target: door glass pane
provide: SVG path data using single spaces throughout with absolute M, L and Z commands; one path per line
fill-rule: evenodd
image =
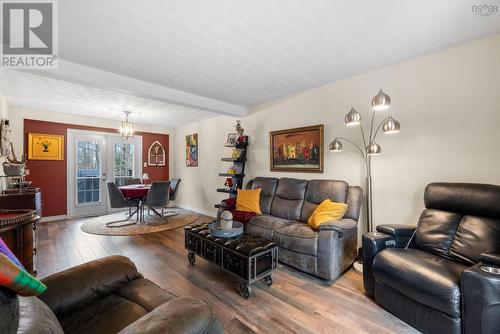
M 77 165 L 76 177 L 77 181 L 77 203 L 82 204 L 87 203 L 100 202 L 100 189 L 99 185 L 101 173 L 101 164 L 100 147 L 98 141 L 86 140 L 78 140 L 77 143 L 76 157 Z
M 134 177 L 135 173 L 134 158 L 134 143 L 114 143 L 114 179 L 117 186 L 121 186 L 125 184 L 125 179 Z

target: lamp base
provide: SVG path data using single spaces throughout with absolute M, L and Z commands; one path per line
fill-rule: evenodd
M 363 264 L 360 262 L 359 261 L 355 261 L 353 265 L 353 268 L 356 273 L 361 274 L 363 273 Z

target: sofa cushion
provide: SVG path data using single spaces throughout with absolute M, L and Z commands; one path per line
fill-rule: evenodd
M 35 297 L 19 297 L 19 320 L 17 334 L 35 334 L 40 333 L 63 334 L 63 330 L 58 320 L 55 315 L 49 307 L 39 299 Z
M 428 252 L 449 258 L 451 258 L 448 253 L 450 247 L 456 232 L 462 216 L 456 213 L 432 209 L 425 209 L 422 213 L 418 221 L 415 239 L 415 246 Z
M 119 296 L 138 304 L 148 312 L 149 312 L 162 304 L 175 298 L 176 296 L 154 284 L 154 283 L 147 279 L 137 279 L 132 281 L 116 293 Z
M 460 281 L 462 273 L 468 266 L 418 249 L 403 249 L 393 248 L 386 249 L 377 254 L 373 263 L 373 272 L 375 279 L 391 287 L 397 291 L 413 300 L 442 312 L 456 318 L 461 316 L 461 302 Z
M 259 215 L 252 218 L 249 222 L 246 227 L 246 232 L 255 235 L 262 237 L 269 240 L 273 240 L 273 234 L 275 230 L 281 227 L 295 223 L 296 222 L 269 215 Z
M 289 224 L 275 230 L 273 236 L 273 240 L 282 248 L 288 249 L 303 254 L 317 256 L 317 250 L 318 232 L 309 226 L 300 222 Z
M 299 221 L 303 205 L 308 182 L 307 180 L 294 179 L 290 178 L 281 178 L 279 181 L 271 207 L 271 215 L 285 219 Z
M 318 205 L 326 199 L 329 199 L 334 202 L 345 203 L 347 196 L 348 185 L 345 181 L 329 180 L 310 180 L 308 184 L 300 220 L 305 223 L 306 223 Z
M 344 217 L 358 221 L 360 215 L 362 203 L 364 199 L 363 193 L 363 189 L 358 186 L 349 186 L 346 199 L 346 203 L 348 206 L 346 213 Z
M 248 183 L 247 188 L 252 189 L 262 188 L 260 199 L 260 209 L 263 214 L 269 214 L 270 212 L 272 203 L 278 183 L 278 178 L 262 177 L 257 177 Z
M 143 316 L 148 312 L 142 307 L 134 302 L 114 294 L 98 299 L 85 307 L 75 311 L 69 315 L 59 318 L 65 333 L 116 333 Z
M 449 249 L 449 255 L 458 260 L 472 265 L 479 262 L 481 254 L 487 252 L 492 251 L 500 247 L 500 220 L 475 216 L 465 215 L 460 222 L 454 238 Z
M 307 222 L 308 225 L 316 230 L 319 229 L 322 224 L 330 223 L 332 222 L 341 220 L 344 216 L 347 209 L 347 204 L 343 203 L 336 202 L 332 202 L 330 199 L 326 199 L 319 205 L 317 207 L 309 218 Z

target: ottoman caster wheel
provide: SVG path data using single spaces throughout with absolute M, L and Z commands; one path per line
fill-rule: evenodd
M 272 276 L 270 275 L 269 275 L 265 277 L 261 280 L 263 284 L 269 287 L 273 284 Z
M 195 263 L 195 254 L 193 252 L 189 252 L 188 255 L 188 260 L 190 265 L 194 265 Z
M 238 289 L 239 294 L 244 298 L 247 299 L 251 296 L 252 292 L 252 290 L 250 286 L 245 282 L 241 282 Z

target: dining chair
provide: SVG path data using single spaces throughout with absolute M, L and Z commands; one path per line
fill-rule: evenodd
M 124 220 L 115 221 L 106 223 L 106 226 L 111 227 L 121 227 L 136 224 L 138 220 L 138 214 L 136 221 L 131 223 L 125 224 L 113 225 L 120 222 L 127 221 L 134 215 L 137 213 L 140 207 L 140 201 L 133 199 L 126 199 L 122 193 L 118 188 L 114 182 L 107 182 L 107 186 L 110 203 L 111 208 L 129 208 L 129 213 L 128 217 Z M 135 208 L 136 209 L 132 212 L 131 208 Z
M 142 184 L 142 180 L 139 178 L 128 178 L 124 179 L 124 184 L 125 186 L 138 184 Z
M 181 181 L 181 179 L 177 178 L 173 178 L 169 181 L 171 182 L 170 187 L 170 194 L 169 201 L 174 201 L 176 200 L 176 196 L 179 188 L 179 185 Z
M 160 217 L 164 217 L 176 215 L 176 212 L 172 212 L 166 215 L 162 215 L 157 209 L 162 209 L 167 206 L 169 200 L 170 188 L 170 181 L 154 181 L 151 185 L 147 195 L 146 199 L 143 204 L 148 208 L 148 212 L 151 210 L 156 215 Z

